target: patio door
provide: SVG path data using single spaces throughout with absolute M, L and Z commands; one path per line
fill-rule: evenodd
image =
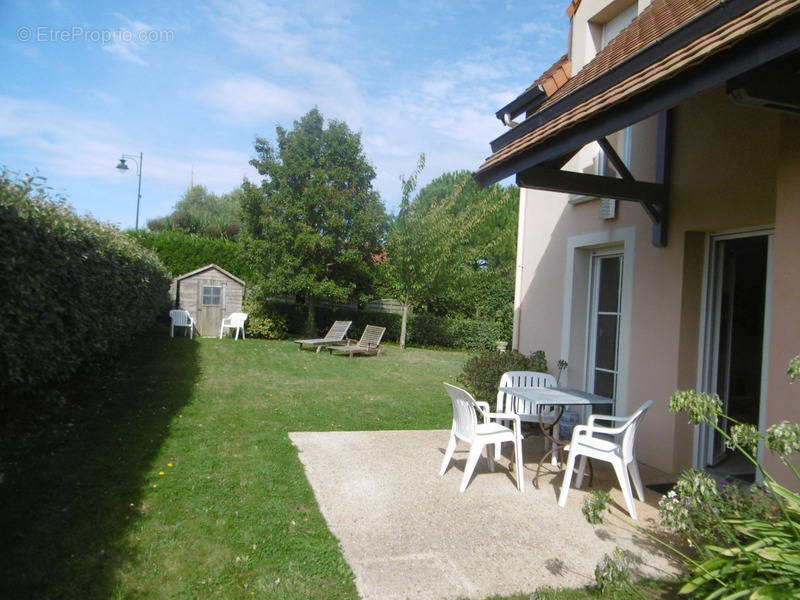
M 767 362 L 773 234 L 765 232 L 713 236 L 710 242 L 707 275 L 701 379 L 701 390 L 718 394 L 723 404 L 724 411 L 736 420 L 763 428 L 765 411 Z M 725 447 L 723 438 L 710 426 L 700 427 L 696 459 L 698 466 L 751 480 L 756 472 L 751 464 Z M 726 431 L 730 425 L 726 419 L 718 424 Z
M 586 390 L 592 393 L 615 399 L 619 374 L 619 351 L 620 329 L 622 317 L 622 288 L 623 254 L 617 250 L 593 251 L 591 258 L 590 269 L 589 334 L 587 346 Z M 614 414 L 614 404 L 597 408 L 597 413 Z

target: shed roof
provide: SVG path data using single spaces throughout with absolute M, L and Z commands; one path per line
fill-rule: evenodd
M 213 263 L 197 269 L 188 273 L 181 275 L 175 279 L 176 281 L 180 281 L 203 272 L 211 269 L 215 269 L 244 286 L 246 285 L 244 281 L 222 268 L 217 265 Z
M 492 142 L 493 153 L 473 176 L 480 185 L 487 185 L 528 168 L 573 152 L 585 144 L 675 105 L 681 101 L 800 47 L 798 35 L 800 0 L 655 0 L 644 11 L 586 66 L 557 89 L 524 121 Z M 778 32 L 770 38 L 762 34 L 770 28 Z

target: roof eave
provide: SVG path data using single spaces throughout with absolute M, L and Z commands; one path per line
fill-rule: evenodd
M 601 75 L 589 81 L 560 100 L 533 114 L 517 126 L 499 136 L 490 143 L 492 153 L 496 152 L 532 130 L 555 118 L 608 88 L 660 60 L 702 36 L 721 27 L 726 23 L 765 2 L 762 0 L 730 0 L 715 5 L 678 28 L 673 30 L 619 63 Z
M 590 142 L 676 105 L 686 99 L 723 83 L 733 77 L 800 48 L 800 38 L 797 33 L 800 22 L 800 16 L 794 13 L 766 30 L 759 32 L 671 77 L 659 82 L 654 86 L 608 108 L 591 114 L 580 121 L 557 132 L 534 146 L 490 167 L 480 169 L 472 175 L 479 186 L 486 186 L 548 160 L 573 152 Z M 516 134 L 516 139 L 580 104 L 568 101 L 580 90 L 583 102 L 605 91 L 617 82 L 602 75 L 559 102 L 547 108 L 505 135 Z M 521 130 L 531 119 L 536 119 L 536 126 Z M 693 37 L 684 42 L 689 43 L 698 37 Z M 665 59 L 671 52 L 659 57 Z

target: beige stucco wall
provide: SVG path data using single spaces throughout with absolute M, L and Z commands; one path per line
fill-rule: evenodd
M 771 367 L 768 380 L 768 390 L 767 425 L 777 423 L 785 419 L 800 422 L 800 384 L 790 385 L 786 376 L 786 368 L 791 357 L 800 353 L 800 228 L 800 117 L 783 116 L 781 122 L 781 133 L 776 192 L 776 223 L 775 232 L 772 325 L 770 332 L 770 361 Z M 796 488 L 797 482 L 792 473 L 774 457 L 768 455 L 765 461 L 767 468 L 783 482 Z
M 632 227 L 635 232 L 632 300 L 629 337 L 620 341 L 630 360 L 626 381 L 626 407 L 632 410 L 650 398 L 656 403 L 642 426 L 639 459 L 669 472 L 692 466 L 693 428 L 667 410 L 668 400 L 674 389 L 696 387 L 703 270 L 707 233 L 776 225 L 775 269 L 785 274 L 775 280 L 772 351 L 776 357 L 770 374 L 769 417 L 787 413 L 789 389 L 777 375 L 785 372 L 784 355 L 800 352 L 797 319 L 790 314 L 799 306 L 800 288 L 797 277 L 787 276 L 800 254 L 800 236 L 787 234 L 800 224 L 799 192 L 800 156 L 797 149 L 798 119 L 767 111 L 737 106 L 729 100 L 722 89 L 717 89 L 677 106 L 675 115 L 670 228 L 667 248 L 656 248 L 651 244 L 652 229 L 649 219 L 637 204 L 619 202 L 617 219 L 601 221 L 597 201 L 572 206 L 564 194 L 524 190 L 525 214 L 520 298 L 519 349 L 526 353 L 542 347 L 553 363 L 565 353 L 562 325 L 567 316 L 575 321 L 588 296 L 588 284 L 576 273 L 571 292 L 572 314 L 565 315 L 565 282 L 569 279 L 567 249 L 571 239 L 596 232 L 610 236 Z M 576 323 L 584 330 L 570 332 L 569 385 L 583 387 L 583 347 L 575 349 L 586 335 L 585 323 Z M 647 163 L 647 148 L 656 148 L 653 127 L 635 137 L 636 161 Z
M 593 59 L 599 48 L 600 42 L 600 24 L 608 21 L 633 3 L 637 4 L 637 12 L 641 13 L 651 2 L 651 0 L 582 0 L 577 11 L 572 18 L 570 55 L 572 60 L 573 74 Z

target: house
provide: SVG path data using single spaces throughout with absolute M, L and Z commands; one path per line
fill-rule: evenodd
M 177 277 L 173 282 L 174 298 L 174 305 L 189 312 L 195 320 L 195 325 L 199 334 L 204 337 L 215 337 L 219 335 L 222 319 L 234 312 L 241 312 L 245 289 L 245 282 L 229 272 L 214 264 L 210 264 Z
M 686 417 L 668 412 L 668 401 L 674 390 L 692 388 L 718 393 L 732 416 L 763 428 L 786 419 L 800 421 L 800 388 L 788 384 L 786 366 L 800 348 L 800 0 L 572 0 L 567 9 L 570 31 L 568 53 L 497 115 L 510 128 L 491 143 L 492 154 L 473 176 L 483 186 L 514 175 L 521 189 L 513 346 L 526 354 L 542 347 L 550 357 L 568 360 L 567 384 L 615 398 L 614 412 L 627 415 L 649 398 L 656 402 L 639 432 L 638 459 L 671 473 L 694 466 L 742 476 L 755 474 L 742 458 L 729 453 L 711 428 L 689 426 Z M 786 466 L 761 448 L 766 467 L 783 482 L 793 481 Z

